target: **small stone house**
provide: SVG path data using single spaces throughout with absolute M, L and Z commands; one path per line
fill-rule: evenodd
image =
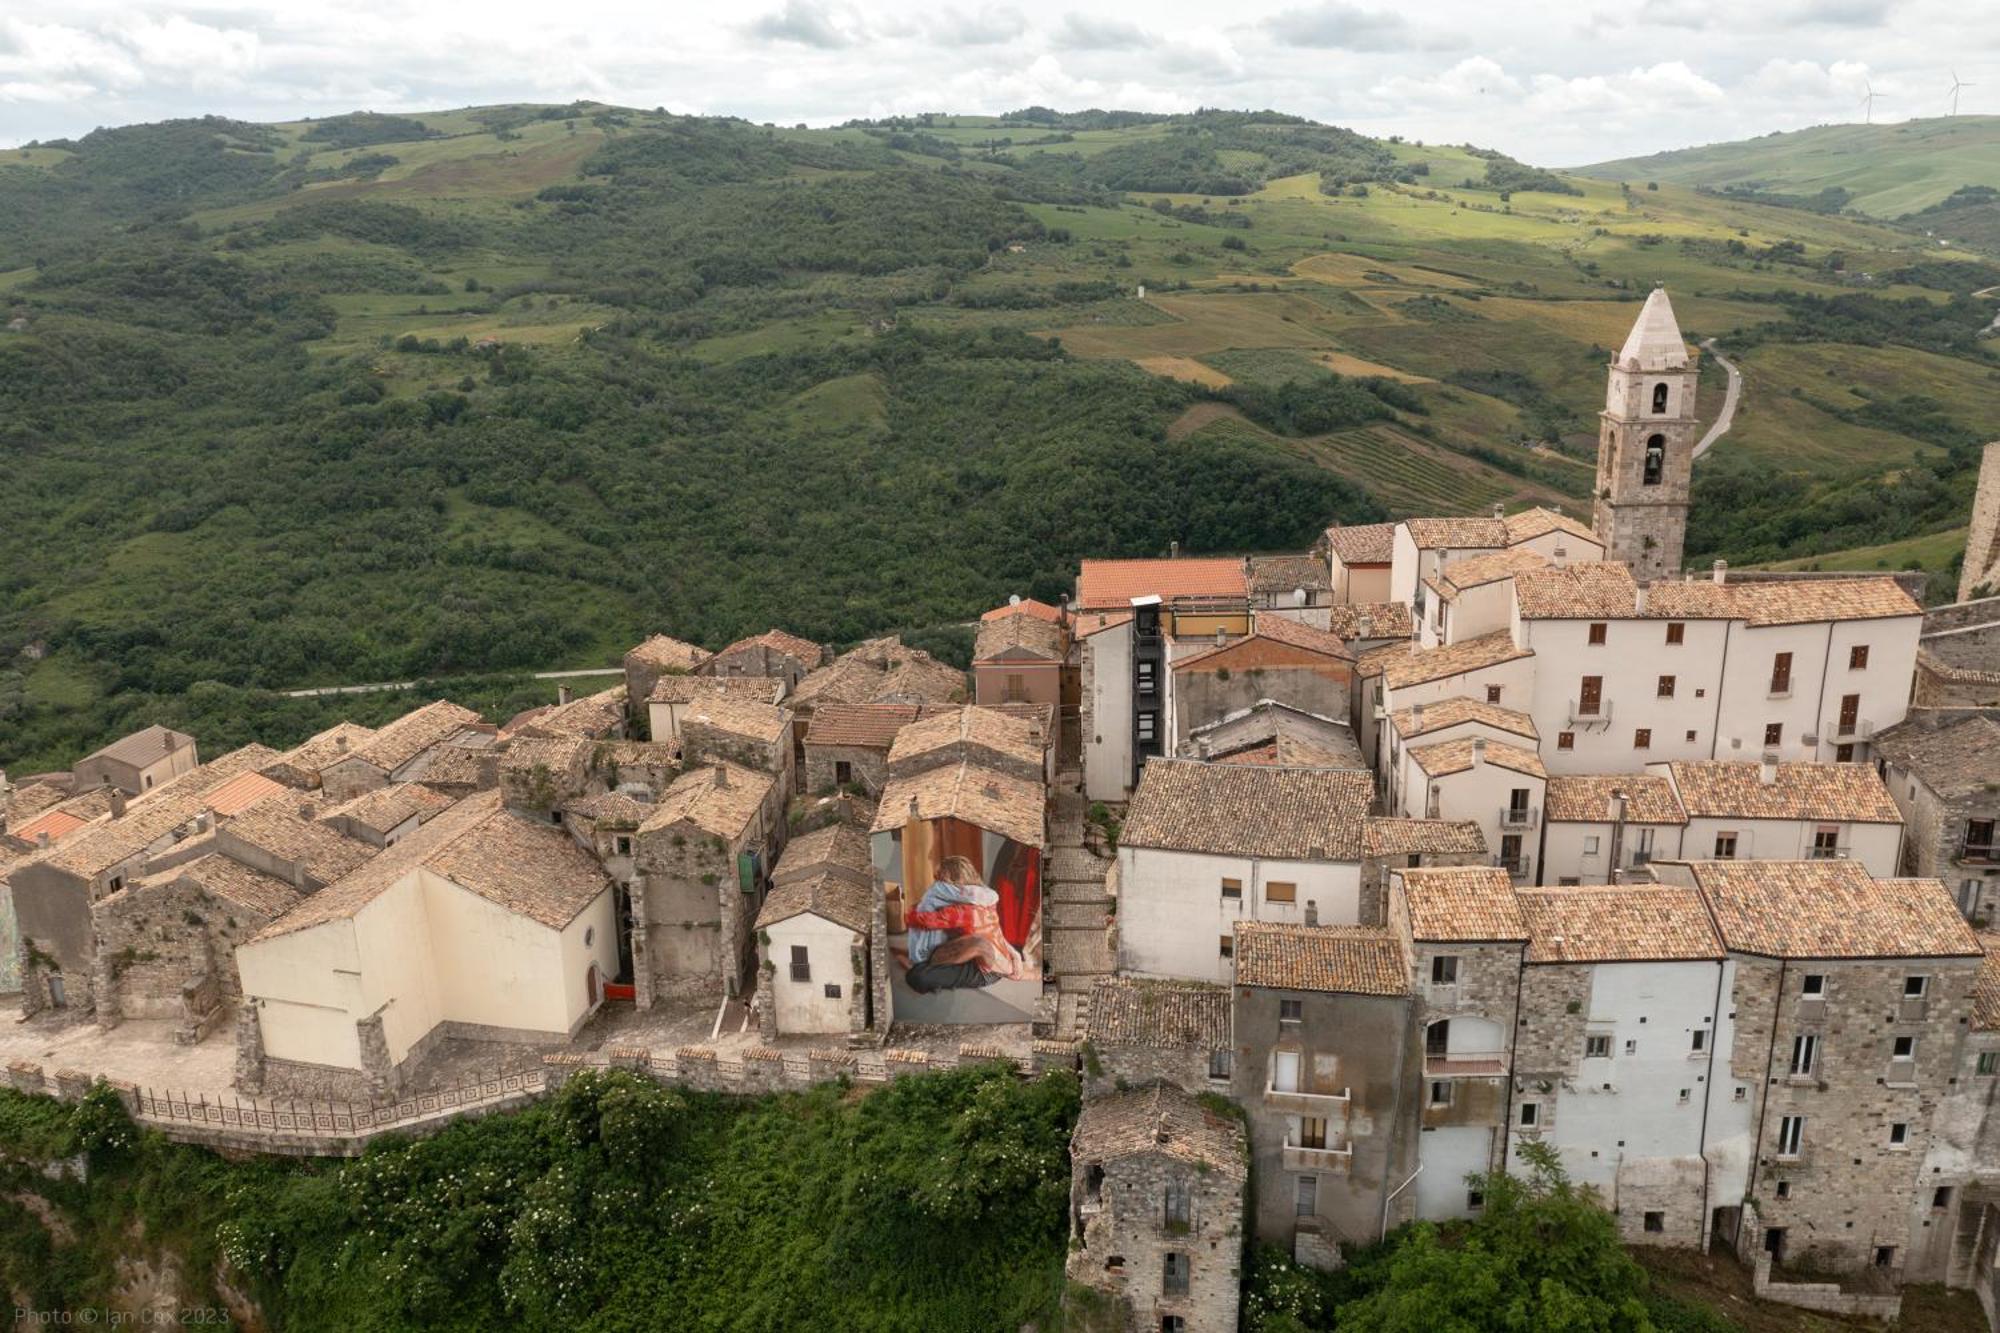
M 536 710 L 512 729 L 512 735 L 538 737 L 579 737 L 596 740 L 617 740 L 626 736 L 627 714 L 625 685 L 619 684 L 606 690 L 579 698 L 570 698 L 568 686 L 561 687 L 557 704 L 545 710 Z
M 843 821 L 795 837 L 786 847 L 757 920 L 760 959 L 757 1000 L 760 1029 L 768 1035 L 841 1034 L 887 1029 L 889 1016 L 886 978 L 880 978 L 875 952 L 882 946 L 881 895 L 874 885 L 867 834 Z
M 793 785 L 792 715 L 787 709 L 770 704 L 724 694 L 695 700 L 680 721 L 681 762 L 689 767 L 726 761 L 771 774 L 788 793 Z
M 322 771 L 346 756 L 349 751 L 375 737 L 375 729 L 344 721 L 317 734 L 276 758 L 262 770 L 264 775 L 285 785 L 303 790 L 318 790 Z
M 817 644 L 775 628 L 763 633 L 736 641 L 700 663 L 696 670 L 700 675 L 718 677 L 764 677 L 782 681 L 785 692 L 795 689 L 806 676 L 821 665 L 826 652 Z
M 432 748 L 481 722 L 477 712 L 440 699 L 390 722 L 320 771 L 320 785 L 332 801 L 342 801 L 399 779 L 416 776 L 412 771 Z
M 777 702 L 783 687 L 779 681 L 766 677 L 712 677 L 670 673 L 659 678 L 645 702 L 648 718 L 648 735 L 655 744 L 678 745 L 680 741 L 680 724 L 687 712 L 700 703 L 714 698 L 729 698 L 769 704 Z
M 650 699 L 659 681 L 666 676 L 692 674 L 708 656 L 706 649 L 660 634 L 650 637 L 627 652 L 623 659 L 628 699 L 635 708 Z M 663 739 L 655 733 L 654 739 Z
M 1472 821 L 1438 820 L 1372 816 L 1364 822 L 1361 923 L 1367 925 L 1385 925 L 1389 877 L 1394 870 L 1432 866 L 1485 866 L 1489 861 L 1487 845 L 1478 824 Z
M 1228 1091 L 1232 1062 L 1230 1029 L 1231 993 L 1225 985 L 1115 977 L 1099 979 L 1090 990 L 1083 1012 L 1085 1094 L 1092 1097 L 1118 1088 L 1165 1082 L 1191 1093 Z
M 1233 1333 L 1237 1326 L 1248 1164 L 1242 1123 L 1203 1104 L 1195 1095 L 1164 1083 L 1085 1101 L 1072 1137 L 1071 1245 L 1066 1267 L 1069 1279 L 1108 1294 L 1123 1306 L 1123 1327 L 1133 1333 Z
M 193 737 L 157 724 L 131 734 L 81 759 L 72 770 L 75 790 L 81 791 L 98 786 L 112 786 L 130 795 L 139 795 L 172 778 L 193 770 L 200 763 Z
M 631 937 L 636 1005 L 649 1009 L 656 994 L 738 994 L 753 959 L 754 925 L 773 863 L 785 842 L 785 791 L 771 775 L 726 761 L 687 772 L 665 791 L 634 835 L 634 864 L 641 891 L 633 906 Z
M 984 707 L 964 706 L 940 711 L 905 725 L 898 731 L 887 758 L 890 779 L 910 776 L 933 768 L 965 762 L 1030 782 L 1045 782 L 1049 776 L 1046 737 L 1034 723 Z
M 824 794 L 839 788 L 857 787 L 871 797 L 878 797 L 888 777 L 888 757 L 900 730 L 917 719 L 922 709 L 916 704 L 823 704 L 814 713 L 803 740 L 805 791 Z
M 498 759 L 498 786 L 507 806 L 543 816 L 556 823 L 558 809 L 564 802 L 585 796 L 591 785 L 590 763 L 593 743 L 581 737 L 518 737 L 507 742 Z
M 379 849 L 390 846 L 429 819 L 452 805 L 455 800 L 423 784 L 399 783 L 371 791 L 325 810 L 319 817 L 336 827 L 349 838 Z
M 1901 811 L 1906 825 L 1902 873 L 1944 880 L 1968 919 L 1991 924 L 2000 914 L 2000 719 L 1978 713 L 1948 721 L 1925 709 L 1875 739 L 1889 793 Z

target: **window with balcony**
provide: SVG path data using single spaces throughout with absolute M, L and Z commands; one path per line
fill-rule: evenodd
M 793 945 L 790 950 L 790 977 L 795 982 L 809 982 L 811 978 L 808 949 L 806 946 Z
M 1162 1294 L 1168 1296 L 1185 1296 L 1189 1289 L 1189 1256 L 1183 1253 L 1168 1251 L 1163 1256 Z
M 1852 735 L 1858 730 L 1860 697 L 1857 693 L 1842 696 L 1839 711 L 1836 735 Z
M 1662 675 L 1658 677 L 1657 688 L 1657 698 L 1674 698 L 1676 691 L 1676 677 L 1672 675 Z
M 1437 986 L 1451 986 L 1457 984 L 1458 978 L 1459 957 L 1450 955 L 1438 955 L 1431 960 L 1431 983 Z
M 1684 643 L 1685 624 L 1681 622 L 1668 622 L 1665 627 L 1665 643 L 1670 646 L 1677 646 Z
M 1812 1075 L 1816 1068 L 1819 1037 L 1814 1034 L 1801 1034 L 1794 1038 L 1789 1069 L 1789 1074 L 1793 1077 L 1806 1077 Z
M 1606 622 L 1591 622 L 1588 627 L 1588 643 L 1593 646 L 1601 646 L 1606 644 L 1607 640 L 1608 627 Z
M 1601 713 L 1603 681 L 1601 676 L 1589 675 L 1581 677 L 1577 709 L 1579 717 L 1593 717 Z
M 1713 854 L 1714 859 L 1733 859 L 1737 856 L 1738 834 L 1732 831 L 1717 832 L 1714 843 Z
M 1868 668 L 1869 658 L 1869 645 L 1855 645 L 1850 648 L 1848 664 L 1850 670 L 1862 670 Z
M 1327 1147 L 1327 1122 L 1325 1118 L 1312 1116 L 1298 1117 L 1297 1146 L 1308 1149 L 1323 1150 Z
M 1776 1155 L 1782 1158 L 1798 1158 L 1801 1154 L 1805 1116 L 1789 1115 L 1781 1118 L 1778 1131 Z
M 1788 695 L 1791 689 L 1792 667 L 1792 652 L 1781 652 L 1774 655 L 1770 681 L 1769 693 L 1775 696 Z

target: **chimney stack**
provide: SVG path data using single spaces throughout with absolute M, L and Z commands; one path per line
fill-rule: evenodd
M 714 769 L 714 786 L 719 789 L 727 789 L 730 785 L 726 765 L 718 764 Z
M 1226 639 L 1226 631 L 1218 626 L 1214 633 L 1214 640 L 1215 646 L 1219 647 L 1224 646 Z
M 338 752 L 346 752 L 349 747 L 349 741 L 347 736 L 344 732 L 336 735 L 335 740 L 336 748 Z
M 1761 755 L 1759 769 L 1759 783 L 1766 787 L 1772 786 L 1776 783 L 1779 757 L 1775 751 L 1767 750 Z
M 1552 562 L 1555 568 L 1565 568 L 1568 561 L 1568 555 L 1567 548 L 1563 546 L 1558 546 L 1553 550 Z
M 1621 789 L 1615 789 L 1610 796 L 1609 803 L 1612 827 L 1608 861 L 1607 881 L 1614 885 L 1621 882 L 1622 866 L 1622 847 L 1624 838 L 1628 804 L 1627 794 Z
M 1483 766 L 1485 759 L 1486 739 L 1482 737 L 1473 737 L 1471 744 L 1471 761 L 1473 769 L 1478 769 Z
M 113 820 L 123 817 L 126 812 L 127 806 L 126 794 L 120 789 L 113 787 L 110 792 L 110 815 Z
M 1495 501 L 1492 506 L 1492 517 L 1497 520 L 1504 518 L 1504 507 L 1502 503 Z
M 1727 578 L 1728 562 L 1723 559 L 1716 559 L 1712 567 L 1712 582 L 1719 586 L 1726 584 Z
M 908 819 L 913 821 L 921 818 L 919 797 L 912 795 L 909 801 Z
M 1640 582 L 1636 587 L 1634 607 L 1635 614 L 1642 616 L 1647 612 L 1649 585 Z
M 1319 919 L 1316 900 L 1309 899 L 1306 903 L 1304 913 L 1304 924 L 1310 927 L 1315 927 L 1319 925 Z
M 1372 616 L 1367 614 L 1361 614 L 1356 617 L 1356 638 L 1360 640 L 1367 640 L 1373 637 L 1372 632 L 1373 627 Z
M 1425 715 L 1426 705 L 1423 701 L 1419 701 L 1412 706 L 1412 712 L 1413 734 L 1421 734 L 1422 724 Z
M 557 706 L 563 706 L 572 702 L 572 691 L 570 686 L 566 684 L 559 684 L 557 688 Z
M 37 832 L 37 845 L 39 849 L 47 849 L 51 844 L 51 834 L 49 830 L 44 829 Z
M 1170 542 L 1170 558 L 1175 559 L 1179 558 L 1180 554 L 1180 544 L 1178 540 L 1174 540 Z

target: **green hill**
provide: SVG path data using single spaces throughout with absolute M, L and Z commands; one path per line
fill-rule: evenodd
M 1748 140 L 1689 148 L 1574 168 L 1576 174 L 1632 182 L 1657 181 L 1778 196 L 1794 201 L 1816 200 L 1826 190 L 1845 191 L 1840 205 L 1879 219 L 1900 218 L 1944 201 L 1963 185 L 2000 186 L 2000 116 L 1964 115 L 1910 120 L 1901 123 L 1824 125 L 1798 131 L 1772 133 Z
M 1748 387 L 1735 430 L 1700 468 L 1691 559 L 1780 560 L 1904 541 L 1964 525 L 1971 441 L 2000 432 L 1987 322 L 1994 266 L 1871 221 L 1660 185 L 1554 175 L 1483 150 L 1376 139 L 1274 113 L 1018 112 L 1007 117 L 919 117 L 809 131 L 577 103 L 258 125 L 212 119 L 119 128 L 0 154 L 0 456 L 11 485 L 0 537 L 0 765 L 29 772 L 146 721 L 179 724 L 211 741 L 286 741 L 360 702 L 275 699 L 270 690 L 369 680 L 485 676 L 604 663 L 652 629 L 715 644 L 777 624 L 832 643 L 901 629 L 962 646 L 964 621 L 1011 593 L 1056 597 L 1083 555 L 1300 548 L 1328 521 L 1500 503 L 1587 505 L 1604 363 L 1651 285 L 1667 282 L 1688 335 L 1717 337 L 1742 363 Z

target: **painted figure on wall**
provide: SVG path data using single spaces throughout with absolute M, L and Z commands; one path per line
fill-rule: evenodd
M 877 835 L 878 863 L 884 879 L 899 1017 L 914 1021 L 954 1022 L 1007 1021 L 1032 1012 L 1041 987 L 1040 851 L 954 818 L 917 821 Z

